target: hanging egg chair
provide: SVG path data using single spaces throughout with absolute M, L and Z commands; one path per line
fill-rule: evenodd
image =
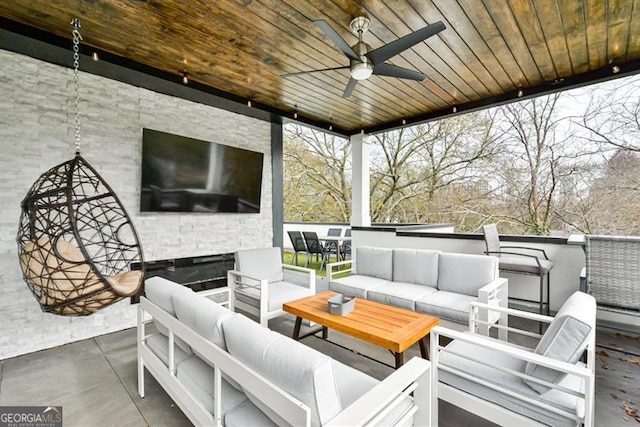
M 142 250 L 134 227 L 118 197 L 92 166 L 79 154 L 78 94 L 77 89 L 79 22 L 74 19 L 74 70 L 76 78 L 76 154 L 73 159 L 53 167 L 38 178 L 22 201 L 22 209 L 17 239 L 20 265 L 26 283 L 44 311 L 55 314 L 69 316 L 85 316 L 127 297 L 137 294 L 142 286 L 144 273 Z M 140 270 L 129 271 L 132 263 L 137 263 L 141 266 Z

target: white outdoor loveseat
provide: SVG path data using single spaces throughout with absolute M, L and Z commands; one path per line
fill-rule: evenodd
M 509 342 L 514 335 L 520 334 L 540 339 L 535 349 L 524 347 L 471 332 L 464 333 L 436 326 L 431 332 L 431 346 L 430 355 L 433 371 L 433 388 L 432 413 L 435 425 L 438 417 L 438 398 L 464 409 L 499 425 L 524 427 L 535 426 L 569 427 L 582 424 L 586 427 L 594 426 L 595 339 L 596 304 L 594 297 L 577 291 L 564 303 L 555 318 L 512 309 L 492 308 L 514 316 L 550 324 L 544 335 L 508 328 Z M 478 310 L 488 308 L 474 302 L 471 309 L 469 330 L 475 331 L 478 323 Z M 444 346 L 439 345 L 441 336 L 454 340 Z M 586 350 L 586 364 L 580 361 Z
M 145 367 L 196 426 L 263 426 L 288 425 L 297 426 L 394 425 L 430 425 L 430 362 L 416 357 L 381 382 L 283 335 L 268 329 L 240 314 L 235 313 L 209 299 L 182 286 L 161 278 L 147 279 L 145 287 L 146 297 L 141 297 L 138 313 L 138 391 L 141 397 L 145 396 L 144 373 Z
M 441 325 L 460 330 L 466 329 L 469 321 L 469 305 L 473 302 L 479 302 L 494 307 L 507 307 L 508 299 L 508 279 L 499 277 L 497 258 L 492 256 L 449 253 L 433 250 L 429 250 L 359 246 L 355 250 L 355 259 L 332 263 L 327 266 L 329 285 L 329 289 L 344 294 L 400 307 L 438 317 Z M 481 319 L 507 326 L 507 316 L 499 312 L 492 312 L 490 319 L 487 310 L 481 310 Z M 485 323 L 480 326 L 480 333 L 488 334 L 488 327 Z M 335 274 L 351 272 L 347 277 L 335 278 Z

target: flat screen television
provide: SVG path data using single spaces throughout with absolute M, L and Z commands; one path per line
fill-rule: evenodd
M 141 188 L 140 208 L 141 212 L 151 212 L 256 213 L 260 212 L 263 153 L 253 151 L 143 128 Z

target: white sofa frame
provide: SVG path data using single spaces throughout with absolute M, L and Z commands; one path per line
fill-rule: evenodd
M 259 318 L 259 323 L 268 328 L 268 320 L 288 314 L 281 307 L 271 311 L 268 310 L 269 293 L 269 284 L 267 280 L 262 278 L 251 276 L 236 270 L 229 270 L 227 273 L 227 282 L 229 289 L 229 306 L 230 310 L 235 312 L 236 308 L 253 315 Z M 256 307 L 252 305 L 235 298 L 236 289 L 241 286 L 246 287 L 257 288 L 260 292 L 260 306 Z M 282 264 L 283 269 L 296 271 L 305 273 L 309 275 L 309 296 L 316 294 L 316 272 L 312 269 L 286 264 Z M 248 284 L 247 279 L 252 282 Z
M 508 279 L 499 277 L 493 281 L 478 289 L 478 302 L 487 306 L 494 307 L 507 308 L 508 304 Z M 477 333 L 488 336 L 491 328 L 496 323 L 501 326 L 498 330 L 500 339 L 507 340 L 508 320 L 508 315 L 504 314 L 500 311 L 489 310 L 480 309 L 478 318 L 484 321 L 479 321 L 474 324 Z M 356 266 L 356 260 L 346 260 L 327 265 L 327 279 L 330 284 L 335 274 L 350 273 Z M 467 330 L 469 324 L 463 324 L 450 321 L 444 319 L 440 319 L 440 325 L 459 331 Z M 350 266 L 346 268 L 339 267 Z M 338 268 L 339 270 L 333 271 Z
M 530 350 L 509 343 L 502 339 L 498 340 L 476 334 L 477 324 L 484 322 L 479 319 L 479 312 L 486 309 L 499 311 L 505 314 L 548 324 L 552 321 L 553 317 L 513 309 L 489 307 L 479 303 L 471 303 L 469 322 L 469 333 L 463 333 L 438 326 L 432 329 L 430 344 L 430 359 L 433 367 L 432 378 L 433 383 L 432 416 L 436 426 L 438 418 L 438 398 L 502 426 L 539 427 L 545 425 L 535 420 L 513 412 L 499 405 L 489 402 L 456 388 L 440 382 L 438 378 L 440 370 L 449 372 L 492 389 L 514 395 L 513 390 L 506 390 L 499 385 L 467 374 L 449 366 L 445 366 L 439 363 L 440 352 L 447 351 L 445 347 L 439 345 L 441 336 L 463 341 L 502 352 L 516 358 L 579 377 L 584 381 L 582 392 L 567 389 L 558 385 L 537 379 L 531 376 L 492 365 L 493 368 L 508 372 L 530 381 L 577 396 L 585 401 L 585 416 L 581 418 L 574 414 L 524 396 L 516 396 L 528 403 L 573 420 L 578 424 L 582 423 L 585 427 L 594 427 L 595 368 L 595 330 L 587 347 L 587 362 L 585 367 L 536 354 Z M 542 335 L 498 324 L 505 332 L 501 337 L 506 337 L 506 332 L 516 333 L 538 339 Z M 478 362 L 473 355 L 454 353 L 458 356 Z
M 221 410 L 222 394 L 221 379 L 223 374 L 239 383 L 247 392 L 254 395 L 289 423 L 296 426 L 310 426 L 310 409 L 297 399 L 211 342 L 146 298 L 142 296 L 138 308 L 137 340 L 138 360 L 138 392 L 141 398 L 145 397 L 144 370 L 146 368 L 191 421 L 197 426 L 222 426 Z M 419 358 L 414 358 L 381 382 L 331 420 L 328 425 L 332 426 L 355 425 L 376 425 L 378 421 L 397 407 L 408 394 L 413 393 L 413 404 L 398 424 L 402 424 L 413 415 L 415 425 L 431 425 L 431 363 Z M 198 400 L 178 379 L 175 373 L 175 342 L 177 337 L 183 340 L 214 366 L 215 402 L 214 415 L 209 412 Z M 146 345 L 146 340 L 156 333 L 146 333 L 146 327 L 154 318 L 168 328 L 168 343 L 169 365 L 165 365 Z

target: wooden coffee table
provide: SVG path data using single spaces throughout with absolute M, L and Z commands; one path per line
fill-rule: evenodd
M 429 334 L 432 328 L 439 324 L 439 318 L 388 305 L 357 298 L 354 310 L 346 316 L 335 315 L 329 313 L 327 300 L 338 293 L 330 291 L 326 291 L 319 294 L 283 304 L 284 311 L 297 316 L 293 334 L 293 338 L 297 340 L 318 333 L 317 329 L 300 337 L 300 331 L 302 319 L 306 319 L 322 325 L 323 338 L 327 338 L 329 328 L 376 345 L 389 350 L 394 354 L 396 369 L 403 364 L 403 352 L 418 341 L 422 357 L 428 359 Z

